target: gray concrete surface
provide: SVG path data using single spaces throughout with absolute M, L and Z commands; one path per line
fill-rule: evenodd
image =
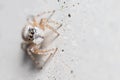
M 0 80 L 120 80 L 120 35 L 120 21 L 120 1 L 118 0 L 66 0 L 65 2 L 68 4 L 75 4 L 79 2 L 81 4 L 80 5 L 73 8 L 72 7 L 61 11 L 55 14 L 57 15 L 56 20 L 60 20 L 60 18 L 68 15 L 66 14 L 71 13 L 71 18 L 66 18 L 64 19 L 64 23 L 68 25 L 64 25 L 59 31 L 62 35 L 56 40 L 54 42 L 50 47 L 56 46 L 60 49 L 50 62 L 46 65 L 44 69 L 40 71 L 31 66 L 31 61 L 26 59 L 24 58 L 26 58 L 23 52 L 20 47 L 20 43 L 22 42 L 21 35 L 21 30 L 26 22 L 26 16 L 39 13 L 43 11 L 58 9 L 62 6 L 64 1 L 62 0 L 58 3 L 57 0 L 0 0 Z M 64 52 L 60 51 L 64 48 Z M 64 16 L 59 16 L 59 15 L 63 15 Z

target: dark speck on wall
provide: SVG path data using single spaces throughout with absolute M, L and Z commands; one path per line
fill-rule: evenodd
M 68 17 L 71 17 L 71 14 L 68 14 Z
M 72 75 L 73 71 L 73 70 L 70 71 Z

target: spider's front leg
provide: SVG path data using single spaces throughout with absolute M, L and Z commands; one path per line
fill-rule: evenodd
M 59 34 L 56 29 L 53 28 L 53 27 L 49 25 L 47 20 L 48 19 L 45 18 L 41 19 L 41 20 L 39 24 L 40 30 L 41 28 L 44 32 L 45 28 L 45 27 L 49 29 L 58 35 L 56 36 L 59 36 Z M 57 29 L 59 29 L 62 25 L 63 24 L 59 24 L 59 27 Z M 58 25 L 57 21 L 56 24 Z M 51 22 L 53 22 L 52 20 Z M 55 22 L 54 21 L 54 23 L 55 23 Z
M 36 20 L 35 16 L 32 15 L 28 17 L 27 20 L 28 24 L 32 25 L 34 27 L 38 25 L 37 21 Z
M 43 30 L 45 30 L 45 27 L 49 29 L 55 33 L 58 35 L 56 36 L 59 36 L 59 32 L 58 34 L 57 29 L 58 29 L 63 26 L 62 25 L 62 24 L 50 19 L 49 20 L 46 18 L 42 18 L 39 24 L 39 27 Z M 50 27 L 49 23 L 52 23 L 58 26 L 55 30 L 51 25 Z
M 55 12 L 55 10 L 51 10 L 53 11 L 45 11 L 41 13 L 34 16 L 35 15 L 32 15 L 27 18 L 27 22 L 31 25 L 34 26 L 38 26 L 39 24 L 36 19 L 46 14 L 53 13 L 47 18 L 50 19 Z

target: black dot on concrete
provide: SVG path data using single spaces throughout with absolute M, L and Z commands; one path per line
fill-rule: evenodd
M 73 71 L 73 70 L 71 70 L 70 72 L 72 75 Z
M 68 14 L 68 17 L 71 17 L 71 14 Z

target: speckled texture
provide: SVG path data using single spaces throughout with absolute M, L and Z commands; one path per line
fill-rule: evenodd
M 0 50 L 0 80 L 120 80 L 120 35 L 120 26 L 119 22 L 120 16 L 120 1 L 118 0 L 0 0 L 0 45 L 1 43 Z M 64 23 L 63 27 L 59 30 L 60 34 L 61 34 L 59 38 L 54 41 L 49 47 L 54 47 L 54 46 L 59 48 L 59 51 L 57 53 L 49 63 L 45 66 L 43 70 L 40 71 L 34 68 L 32 63 L 28 56 L 25 56 L 25 53 L 21 50 L 20 45 L 22 41 L 21 35 L 21 31 L 23 27 L 26 22 L 26 18 L 28 15 L 35 14 L 45 11 L 50 10 L 57 9 L 61 9 L 62 7 L 67 5 L 70 6 L 73 4 L 78 4 L 79 2 L 79 5 L 72 7 L 59 11 L 54 15 L 53 19 L 60 21 L 64 18 L 63 23 Z M 71 17 L 68 16 L 70 13 Z

